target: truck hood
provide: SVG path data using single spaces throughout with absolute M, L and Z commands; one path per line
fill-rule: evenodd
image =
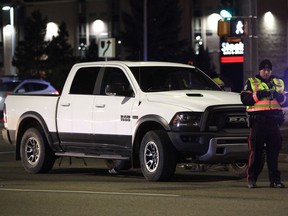
M 190 91 L 184 90 L 186 91 L 169 91 L 165 92 L 149 93 L 146 95 L 149 102 L 152 102 L 171 105 L 184 108 L 188 110 L 194 111 L 198 111 L 200 112 L 205 110 L 209 106 L 215 105 L 242 104 L 239 93 L 220 91 L 198 90 L 188 90 Z

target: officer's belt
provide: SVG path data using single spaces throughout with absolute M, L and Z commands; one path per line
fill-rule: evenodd
M 259 115 L 255 114 L 257 115 L 253 114 L 255 115 L 251 115 L 250 118 L 255 121 L 261 123 L 279 123 L 281 121 L 282 117 L 274 115 Z

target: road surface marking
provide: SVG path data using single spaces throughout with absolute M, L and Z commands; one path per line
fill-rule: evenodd
M 144 193 L 130 193 L 112 192 L 106 192 L 88 191 L 78 191 L 60 190 L 50 190 L 32 189 L 18 189 L 0 188 L 0 191 L 4 191 L 23 192 L 35 192 L 54 193 L 67 193 L 86 194 L 94 194 L 113 195 L 125 195 L 144 196 L 152 196 L 171 197 L 180 197 L 180 195 L 170 194 L 162 194 Z

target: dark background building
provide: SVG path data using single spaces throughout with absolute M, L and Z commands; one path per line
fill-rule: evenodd
M 179 0 L 178 3 L 181 13 L 181 21 L 179 25 L 179 39 L 187 41 L 194 50 L 197 56 L 201 47 L 209 53 L 211 64 L 215 66 L 216 72 L 223 76 L 236 87 L 236 92 L 241 89 L 246 78 L 258 72 L 258 62 L 264 58 L 268 58 L 272 60 L 274 73 L 280 76 L 284 76 L 284 72 L 288 66 L 287 30 L 288 12 L 287 0 L 275 0 L 272 5 L 270 0 L 256 1 L 258 0 L 230 0 L 226 1 L 220 0 Z M 23 41 L 23 23 L 26 18 L 30 16 L 33 11 L 38 10 L 48 19 L 47 32 L 47 40 L 57 33 L 57 26 L 62 22 L 66 23 L 69 34 L 68 42 L 73 48 L 75 55 L 81 57 L 93 40 L 98 44 L 100 40 L 110 38 L 115 38 L 116 54 L 115 58 L 125 60 L 127 56 L 126 50 L 121 41 L 120 33 L 125 28 L 123 22 L 123 12 L 128 13 L 132 11 L 128 0 L 28 0 L 4 0 L 0 2 L 1 7 L 8 6 L 13 7 L 13 14 L 8 10 L 1 10 L 0 15 L 0 74 L 4 75 L 13 74 L 18 71 L 12 66 L 11 61 L 15 48 L 19 42 Z M 244 48 L 242 58 L 236 58 L 228 63 L 221 60 L 223 56 L 222 49 L 222 39 L 217 34 L 217 23 L 220 18 L 219 11 L 225 7 L 228 1 L 232 9 L 233 15 L 245 18 L 249 25 L 249 30 L 248 35 L 242 36 L 240 46 L 243 42 Z M 16 31 L 12 32 L 7 25 L 11 24 L 11 15 L 14 20 L 13 27 Z M 143 8 L 145 2 L 150 0 L 143 0 Z M 235 46 L 239 49 L 239 43 Z

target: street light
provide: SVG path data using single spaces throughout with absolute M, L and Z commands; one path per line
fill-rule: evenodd
M 10 37 L 11 41 L 11 49 L 10 62 L 7 63 L 8 62 L 4 61 L 4 67 L 6 70 L 4 71 L 8 71 L 8 74 L 16 75 L 16 71 L 15 67 L 12 66 L 12 60 L 14 55 L 15 47 L 15 38 L 14 21 L 14 8 L 10 6 L 3 6 L 2 9 L 4 11 L 9 11 L 10 13 L 10 28 L 7 29 L 11 35 Z M 6 63 L 6 67 L 5 66 Z M 6 69 L 7 68 L 9 69 Z
M 10 10 L 11 7 L 9 6 L 4 6 L 3 5 L 2 10 L 6 11 Z

